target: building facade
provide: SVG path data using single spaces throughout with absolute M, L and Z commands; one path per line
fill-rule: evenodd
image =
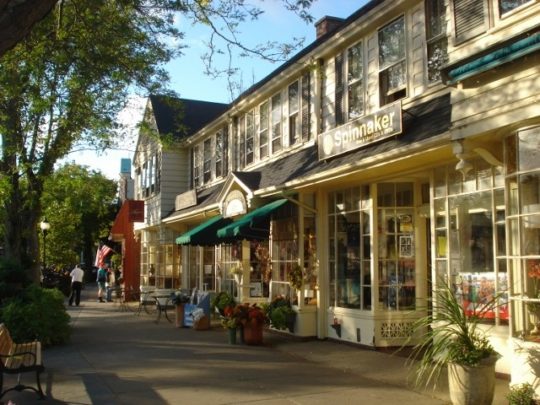
M 368 346 L 400 346 L 408 337 L 414 320 L 425 314 L 425 303 L 438 282 L 449 283 L 468 311 L 499 294 L 501 303 L 484 322 L 492 343 L 502 356 L 496 371 L 512 375 L 512 382 L 532 381 L 530 363 L 515 360 L 539 349 L 533 309 L 539 305 L 536 274 L 540 272 L 540 63 L 539 2 L 534 0 L 407 0 L 389 1 L 373 0 L 346 19 L 327 17 L 317 23 L 317 39 L 285 64 L 238 97 L 225 111 L 180 141 L 174 160 L 185 169 L 172 175 L 179 182 L 170 189 L 176 196 L 145 229 L 169 229 L 174 236 L 167 238 L 178 261 L 178 283 L 183 287 L 215 291 L 228 290 L 241 301 L 266 302 L 281 294 L 293 299 L 297 316 L 295 335 L 337 339 Z M 154 263 L 148 250 L 142 254 L 141 274 Z M 291 287 L 298 275 L 301 279 L 301 288 Z M 145 167 L 136 157 L 136 166 Z

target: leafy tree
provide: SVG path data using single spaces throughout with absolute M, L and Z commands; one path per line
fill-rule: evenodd
M 46 179 L 42 198 L 43 212 L 51 226 L 47 236 L 47 264 L 54 264 L 60 267 L 71 266 L 79 261 L 81 254 L 84 261 L 89 265 L 95 248 L 94 243 L 100 239 L 107 236 L 117 209 L 117 185 L 115 181 L 110 180 L 98 172 L 89 170 L 85 167 L 74 164 L 67 164 L 55 171 L 53 175 Z
M 161 91 L 169 78 L 162 66 L 181 51 L 181 43 L 170 38 L 182 39 L 182 35 L 175 26 L 175 17 L 179 12 L 196 23 L 208 25 L 217 37 L 223 40 L 225 51 L 242 44 L 236 38 L 239 24 L 257 17 L 261 11 L 242 0 L 215 1 L 203 0 L 60 0 L 49 15 L 35 25 L 29 35 L 0 59 L 0 129 L 1 145 L 0 170 L 0 201 L 4 208 L 0 214 L 3 223 L 4 249 L 6 255 L 30 269 L 34 280 L 39 278 L 39 253 L 37 225 L 42 215 L 41 197 L 45 179 L 53 173 L 55 164 L 74 148 L 87 147 L 103 149 L 114 145 L 115 118 L 124 105 L 130 92 L 139 90 L 145 93 Z M 305 12 L 313 0 L 280 0 L 284 5 L 304 18 L 310 19 Z M 272 55 L 272 47 L 261 47 L 260 56 Z M 212 38 L 209 44 L 211 55 L 219 51 Z M 283 53 L 291 52 L 292 47 L 283 47 Z M 242 51 L 257 53 L 256 48 Z

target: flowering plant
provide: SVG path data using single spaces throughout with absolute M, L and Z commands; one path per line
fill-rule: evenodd
M 247 304 L 238 304 L 234 309 L 234 315 L 238 321 L 238 323 L 244 326 L 261 326 L 266 323 L 266 315 L 262 308 L 261 308 L 255 304 L 250 305 L 246 303 Z
M 533 298 L 540 299 L 540 262 L 535 261 L 531 262 L 530 269 L 528 273 L 528 277 L 532 279 L 533 285 L 533 294 L 528 298 Z M 531 312 L 538 313 L 540 312 L 540 302 L 528 302 L 527 307 Z
M 237 328 L 238 324 L 238 320 L 234 313 L 235 307 L 231 305 L 227 305 L 223 310 L 223 315 L 221 318 L 221 323 L 224 328 L 229 329 L 233 329 Z

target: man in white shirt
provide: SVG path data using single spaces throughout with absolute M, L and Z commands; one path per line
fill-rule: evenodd
M 73 306 L 74 299 L 76 306 L 79 306 L 83 279 L 84 275 L 84 271 L 77 264 L 70 274 L 71 280 L 71 293 L 69 299 L 69 306 Z

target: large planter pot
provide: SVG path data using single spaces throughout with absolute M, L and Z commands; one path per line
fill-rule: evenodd
M 243 326 L 243 340 L 245 344 L 250 345 L 261 345 L 263 341 L 263 325 L 257 325 L 259 324 L 254 325 L 249 323 Z
M 482 363 L 476 366 L 464 366 L 452 363 L 448 365 L 449 391 L 452 404 L 457 405 L 491 405 L 494 397 L 495 381 L 495 369 L 496 357 L 491 357 L 482 361 Z

